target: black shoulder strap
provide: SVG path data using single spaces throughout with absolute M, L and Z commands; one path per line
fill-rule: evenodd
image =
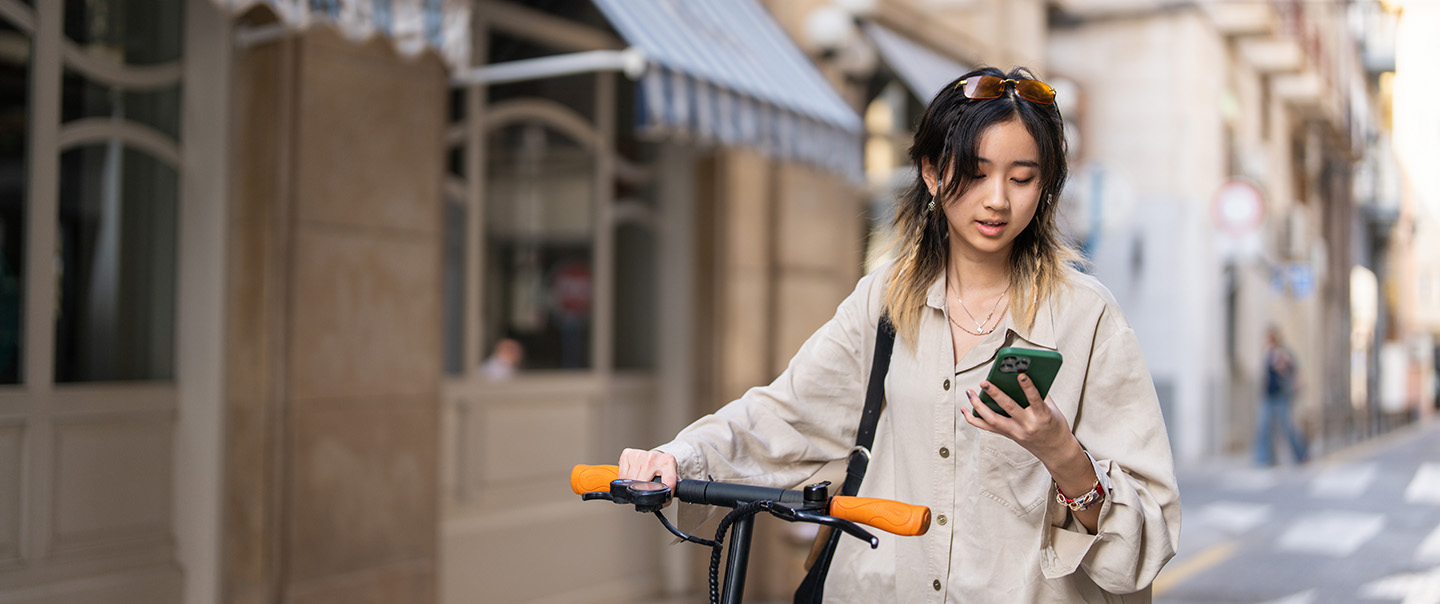
M 887 316 L 882 316 L 877 327 L 877 334 L 874 355 L 864 405 L 857 435 L 856 448 L 851 451 L 847 468 L 847 476 L 839 494 L 849 496 L 855 496 L 867 470 L 870 452 L 873 445 L 884 398 L 884 384 L 894 346 L 895 332 Z M 825 542 L 795 594 L 794 604 L 820 604 L 823 599 L 824 583 L 841 535 L 839 531 L 831 531 L 827 537 L 822 537 Z
M 839 494 L 849 496 L 856 495 L 866 472 L 884 399 L 884 384 L 891 358 L 895 339 L 895 331 L 887 316 L 882 315 L 877 327 L 876 343 L 863 411 L 857 432 L 856 448 L 851 451 L 847 469 L 847 476 Z

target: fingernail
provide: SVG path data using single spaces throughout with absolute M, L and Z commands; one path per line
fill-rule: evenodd
M 990 387 L 991 386 L 987 383 L 983 383 L 980 385 L 980 389 L 988 391 Z
M 1018 381 L 1022 382 L 1027 382 L 1028 380 L 1027 376 L 1023 375 L 1018 376 Z

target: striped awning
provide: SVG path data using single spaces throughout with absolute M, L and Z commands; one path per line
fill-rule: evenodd
M 861 174 L 862 121 L 783 30 L 755 0 L 592 0 L 625 40 L 643 53 L 649 67 L 639 81 L 639 119 L 642 128 L 669 135 L 693 137 L 703 142 L 756 147 L 770 156 L 801 161 L 859 179 Z
M 968 72 L 970 68 L 885 27 L 869 21 L 862 23 L 863 30 L 873 43 L 884 61 L 899 77 L 921 103 L 928 104 L 945 85 Z
M 235 15 L 257 5 L 267 6 L 277 17 L 284 28 L 302 30 L 315 25 L 329 25 L 351 40 L 363 40 L 379 34 L 388 38 L 400 53 L 410 56 L 432 49 L 452 68 L 468 67 L 470 52 L 470 0 L 210 0 Z

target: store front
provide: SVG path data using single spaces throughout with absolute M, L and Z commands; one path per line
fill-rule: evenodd
M 298 3 L 279 0 L 171 0 L 147 4 L 0 0 L 0 345 L 0 600 L 24 602 L 510 601 L 641 596 L 688 588 L 690 569 L 642 519 L 579 503 L 559 489 L 573 463 L 606 461 L 623 446 L 655 444 L 743 384 L 772 378 L 780 348 L 771 332 L 807 333 L 821 317 L 777 316 L 788 308 L 833 307 L 859 274 L 858 246 L 858 219 L 859 121 L 755 2 L 708 4 L 560 1 L 539 9 L 509 2 Z M 785 62 L 782 72 L 755 80 L 756 65 L 679 61 L 672 41 L 645 38 L 668 24 L 645 20 L 672 10 L 700 10 L 688 22 L 744 23 L 741 41 Z M 474 69 L 587 52 L 644 49 L 643 69 L 610 68 L 504 80 L 468 77 Z M 586 544 L 643 535 L 631 557 L 594 557 Z M 572 570 L 558 578 L 532 564 L 539 558 Z
M 765 182 L 774 168 L 731 157 L 733 147 L 753 147 L 789 162 L 819 164 L 836 173 L 858 165 L 858 120 L 758 4 L 561 2 L 542 10 L 493 3 L 476 19 L 476 58 L 485 68 L 457 74 L 447 138 L 451 161 L 446 183 L 446 378 L 443 413 L 440 601 L 469 602 L 480 592 L 497 601 L 621 600 L 690 588 L 689 551 L 661 550 L 666 539 L 644 518 L 617 515 L 606 506 L 582 505 L 561 488 L 575 463 L 604 463 L 626 446 L 654 446 L 692 419 L 713 396 L 701 390 L 719 343 L 707 337 L 718 305 L 701 299 L 727 281 L 713 243 L 723 228 L 711 221 L 749 181 Z M 776 86 L 797 73 L 829 96 Z M 595 555 L 594 543 L 624 543 L 629 555 Z M 761 47 L 727 57 L 720 50 L 748 40 Z M 778 68 L 758 59 L 757 51 L 793 62 Z M 763 203 L 778 192 L 767 187 L 749 198 Z M 697 27 L 712 39 L 697 39 L 686 29 Z
M 218 206 L 212 205 L 222 168 L 213 149 L 224 112 L 215 95 L 225 76 L 206 40 L 226 28 L 213 10 L 192 11 L 184 0 L 137 5 L 115 2 L 26 2 L 0 1 L 0 122 L 0 378 L 0 600 L 58 602 L 179 602 L 190 578 L 208 576 L 202 569 L 187 577 L 175 561 L 213 538 L 216 514 L 185 507 L 189 503 L 219 507 L 213 474 L 218 457 L 215 429 L 218 383 L 198 384 L 191 378 L 213 374 L 218 362 L 215 270 L 220 248 L 204 241 L 215 233 Z

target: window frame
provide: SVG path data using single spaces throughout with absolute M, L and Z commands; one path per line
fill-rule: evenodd
M 659 212 L 649 205 L 615 197 L 615 183 L 653 184 L 656 174 L 649 166 L 626 160 L 617 148 L 617 86 L 629 84 L 613 72 L 601 71 L 593 73 L 593 121 L 556 101 L 539 97 L 514 98 L 490 104 L 487 84 L 473 84 L 457 89 L 464 117 L 451 123 L 446 137 L 447 154 L 459 151 L 463 156 L 462 176 L 446 170 L 444 194 L 461 202 L 466 222 L 463 231 L 462 321 L 463 327 L 459 373 L 446 371 L 447 380 L 483 381 L 484 345 L 494 335 L 485 332 L 484 316 L 486 253 L 485 199 L 488 137 L 502 127 L 533 121 L 563 134 L 585 148 L 593 156 L 591 243 L 591 266 L 594 277 L 589 365 L 582 369 L 528 369 L 518 372 L 516 377 L 607 376 L 615 373 L 615 319 L 616 233 L 621 225 L 637 225 L 650 230 L 657 243 L 661 237 Z M 487 61 L 490 30 L 551 45 L 556 41 L 544 24 L 512 21 L 489 23 L 477 15 L 474 55 Z M 614 40 L 605 32 L 595 30 L 560 51 L 611 49 Z M 447 333 L 462 326 L 446 325 Z

